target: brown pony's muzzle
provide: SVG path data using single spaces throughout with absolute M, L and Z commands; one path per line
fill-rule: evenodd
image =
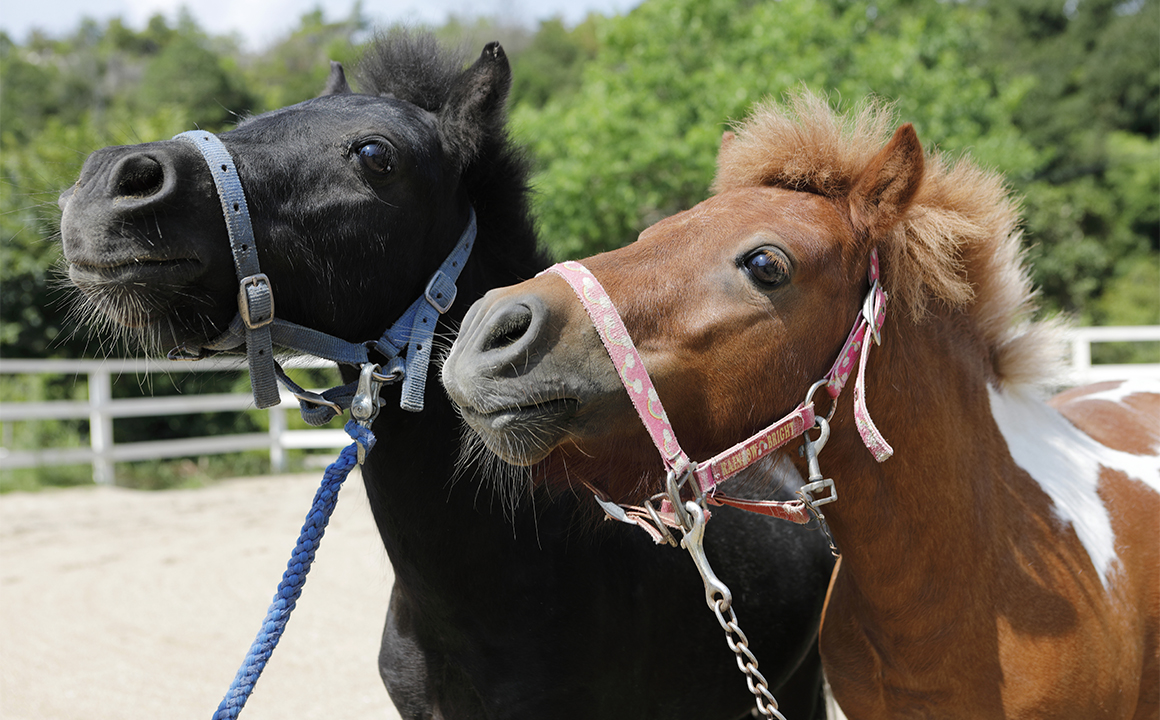
M 470 308 L 460 333 L 442 368 L 442 380 L 449 397 L 459 408 L 464 419 L 492 451 L 510 464 L 527 465 L 543 460 L 560 443 L 592 432 L 585 420 L 590 409 L 623 394 L 610 361 L 602 353 L 600 341 L 587 321 L 575 316 L 584 314 L 564 284 L 556 278 L 540 277 L 513 287 L 491 291 Z

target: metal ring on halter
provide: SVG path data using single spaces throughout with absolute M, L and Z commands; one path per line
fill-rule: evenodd
M 810 405 L 817 390 L 825 386 L 829 383 L 828 379 L 823 378 L 812 385 L 807 392 L 803 405 Z M 831 421 L 835 413 L 837 404 L 836 399 L 831 399 L 830 409 L 825 417 L 826 422 Z
M 377 382 L 384 384 L 393 384 L 403 379 L 406 375 L 405 362 L 402 357 L 396 356 L 389 360 L 386 369 L 381 373 L 375 371 L 374 378 Z

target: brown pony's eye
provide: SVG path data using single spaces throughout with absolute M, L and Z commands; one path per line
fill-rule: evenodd
M 357 147 L 356 152 L 363 167 L 376 174 L 383 175 L 390 173 L 393 168 L 391 147 L 382 141 L 372 141 Z
M 789 279 L 791 267 L 787 256 L 780 249 L 772 247 L 764 247 L 756 250 L 745 257 L 743 261 L 743 267 L 754 280 L 761 285 L 770 288 L 783 284 Z

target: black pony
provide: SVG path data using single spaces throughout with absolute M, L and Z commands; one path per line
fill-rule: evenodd
M 513 508 L 495 500 L 480 471 L 469 467 L 456 476 L 460 421 L 436 382 L 430 384 L 422 413 L 400 411 L 398 389 L 386 388 L 386 405 L 372 427 L 379 441 L 362 469 L 371 508 L 396 575 L 379 660 L 382 679 L 403 718 L 732 718 L 746 715 L 753 703 L 716 620 L 705 605 L 703 584 L 688 557 L 616 526 L 583 533 L 591 499 L 539 497 Z M 271 282 L 276 316 L 353 342 L 373 340 L 416 298 L 461 235 L 473 209 L 479 221 L 476 246 L 459 280 L 459 298 L 444 320 L 444 334 L 487 289 L 529 278 L 543 267 L 527 205 L 527 164 L 507 138 L 504 112 L 511 71 L 500 45 L 492 43 L 468 69 L 460 56 L 443 52 L 430 37 L 395 34 L 377 39 L 361 64 L 360 95 L 351 92 L 337 64 L 321 97 L 246 120 L 219 138 L 233 157 L 249 204 L 260 266 Z M 205 161 L 191 142 L 171 140 L 99 150 L 89 158 L 76 185 L 61 195 L 63 243 L 70 276 L 92 310 L 152 350 L 203 348 L 224 331 L 238 311 L 236 281 L 221 205 Z M 783 709 L 791 718 L 821 717 L 821 671 L 814 641 L 831 560 L 819 534 L 724 509 L 717 512 L 707 550 L 718 575 L 733 589 L 737 611 Z M 358 370 L 343 368 L 348 381 Z

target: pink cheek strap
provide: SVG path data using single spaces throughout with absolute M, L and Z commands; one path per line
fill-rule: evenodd
M 569 284 L 589 315 L 640 419 L 648 432 L 670 475 L 678 477 L 691 468 L 700 489 L 714 505 L 728 504 L 746 510 L 799 523 L 807 523 L 811 517 L 803 501 L 756 501 L 733 498 L 717 492 L 717 485 L 813 428 L 816 420 L 813 403 L 808 399 L 784 417 L 747 439 L 704 462 L 694 463 L 681 448 L 651 378 L 619 314 L 607 293 L 591 272 L 578 261 L 558 263 L 543 272 L 557 274 Z M 857 356 L 858 368 L 855 385 L 855 422 L 864 443 L 880 463 L 893 452 L 870 419 L 865 400 L 864 377 L 871 341 L 877 342 L 885 316 L 886 293 L 880 286 L 877 250 L 871 252 L 869 273 L 871 285 L 861 312 L 836 361 L 824 380 L 829 394 L 836 399 L 847 381 Z M 672 527 L 680 527 L 669 503 L 664 501 L 659 513 L 639 507 L 619 506 L 598 497 L 600 503 L 610 517 L 644 527 L 659 542 L 661 537 L 648 520 L 658 520 Z

